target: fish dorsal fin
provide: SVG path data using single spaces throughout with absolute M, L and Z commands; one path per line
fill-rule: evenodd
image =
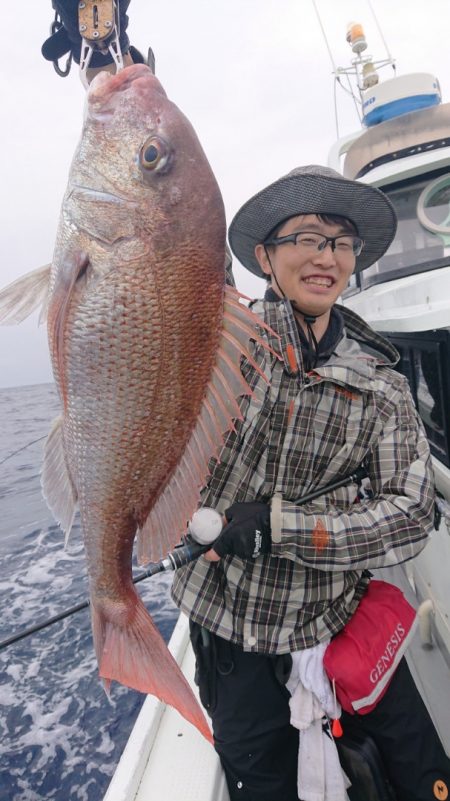
M 77 499 L 77 492 L 69 471 L 66 460 L 64 448 L 62 426 L 62 417 L 57 417 L 54 422 L 46 440 L 41 478 L 42 492 L 49 508 L 65 534 L 66 544 L 68 539 L 75 515 Z
M 5 325 L 18 324 L 28 317 L 38 307 L 43 306 L 39 322 L 44 322 L 49 289 L 51 265 L 46 265 L 21 277 L 0 291 L 0 324 Z
M 272 350 L 257 328 L 270 329 L 261 319 L 240 302 L 241 295 L 233 287 L 225 287 L 223 329 L 209 383 L 196 423 L 181 459 L 150 512 L 145 523 L 138 533 L 138 562 L 143 564 L 163 558 L 179 540 L 200 501 L 200 491 L 205 484 L 209 471 L 208 467 L 211 457 L 218 458 L 227 433 L 235 429 L 234 421 L 243 418 L 236 398 L 253 394 L 240 369 L 241 356 L 245 357 L 261 375 L 265 377 L 249 350 L 249 339 L 256 341 L 277 357 L 282 358 Z

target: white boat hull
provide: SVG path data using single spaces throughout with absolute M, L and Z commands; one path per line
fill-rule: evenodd
M 439 269 L 438 274 L 434 271 L 420 273 L 373 286 L 360 293 L 347 298 L 345 305 L 357 313 L 377 331 L 398 333 L 427 331 L 441 328 L 450 327 L 450 267 Z

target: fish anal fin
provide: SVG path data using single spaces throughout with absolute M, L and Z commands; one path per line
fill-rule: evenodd
M 57 417 L 48 435 L 44 450 L 44 457 L 41 475 L 42 492 L 49 508 L 62 529 L 65 533 L 66 543 L 74 520 L 77 500 L 77 491 L 70 475 L 65 456 L 62 427 L 62 417 Z
M 127 597 L 128 613 L 115 615 L 117 604 L 112 603 L 110 613 L 96 603 L 95 598 L 91 599 L 92 622 L 95 648 L 99 664 L 100 677 L 108 684 L 114 680 L 141 692 L 153 695 L 174 708 L 200 731 L 208 741 L 212 742 L 211 732 L 196 697 L 137 593 L 132 588 Z
M 226 435 L 235 428 L 234 421 L 243 418 L 236 398 L 253 394 L 240 369 L 241 356 L 246 357 L 260 374 L 262 370 L 256 363 L 249 349 L 249 340 L 253 339 L 271 353 L 275 353 L 260 332 L 268 327 L 263 320 L 239 302 L 240 295 L 233 287 L 226 287 L 225 292 L 223 330 L 211 376 L 196 423 L 182 456 L 138 533 L 138 562 L 143 564 L 163 558 L 169 549 L 178 543 L 200 501 L 200 493 L 208 477 L 211 458 L 219 459 Z
M 0 291 L 0 325 L 9 325 L 21 323 L 36 309 L 41 305 L 45 309 L 48 295 L 51 265 L 46 265 L 21 277 Z M 41 312 L 40 323 L 44 321 L 44 316 Z

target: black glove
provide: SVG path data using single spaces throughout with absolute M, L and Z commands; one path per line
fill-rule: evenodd
M 271 544 L 270 506 L 262 502 L 244 502 L 235 503 L 225 511 L 225 516 L 228 522 L 215 542 L 212 547 L 219 556 L 234 555 L 244 559 L 251 559 L 270 552 Z

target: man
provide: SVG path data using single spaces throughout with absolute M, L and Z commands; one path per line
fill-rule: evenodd
M 292 171 L 251 198 L 234 217 L 229 230 L 230 246 L 245 268 L 269 281 L 264 300 L 253 303 L 253 308 L 273 330 L 268 343 L 283 355 L 280 361 L 255 343 L 254 355 L 270 385 L 245 361 L 241 368 L 254 393 L 240 402 L 244 419 L 229 436 L 202 496 L 202 503 L 225 513 L 228 523 L 206 556 L 177 572 L 173 590 L 174 601 L 189 615 L 202 701 L 212 717 L 215 744 L 225 770 L 232 801 L 295 801 L 297 794 L 298 731 L 291 726 L 286 685 L 293 654 L 331 640 L 354 614 L 371 578 L 368 570 L 406 561 L 421 551 L 433 526 L 433 483 L 427 442 L 404 377 L 392 370 L 399 356 L 393 347 L 352 312 L 335 304 L 354 271 L 365 269 L 383 255 L 394 238 L 397 218 L 389 201 L 379 190 L 344 178 L 329 168 L 309 166 Z M 442 779 L 450 785 L 449 763 L 403 660 L 384 698 L 372 712 L 356 719 L 376 740 L 399 801 L 432 801 L 434 781 Z M 297 502 L 303 495 L 353 473 L 363 464 L 370 479 L 370 497 L 358 500 L 358 488 L 353 482 L 304 506 Z

